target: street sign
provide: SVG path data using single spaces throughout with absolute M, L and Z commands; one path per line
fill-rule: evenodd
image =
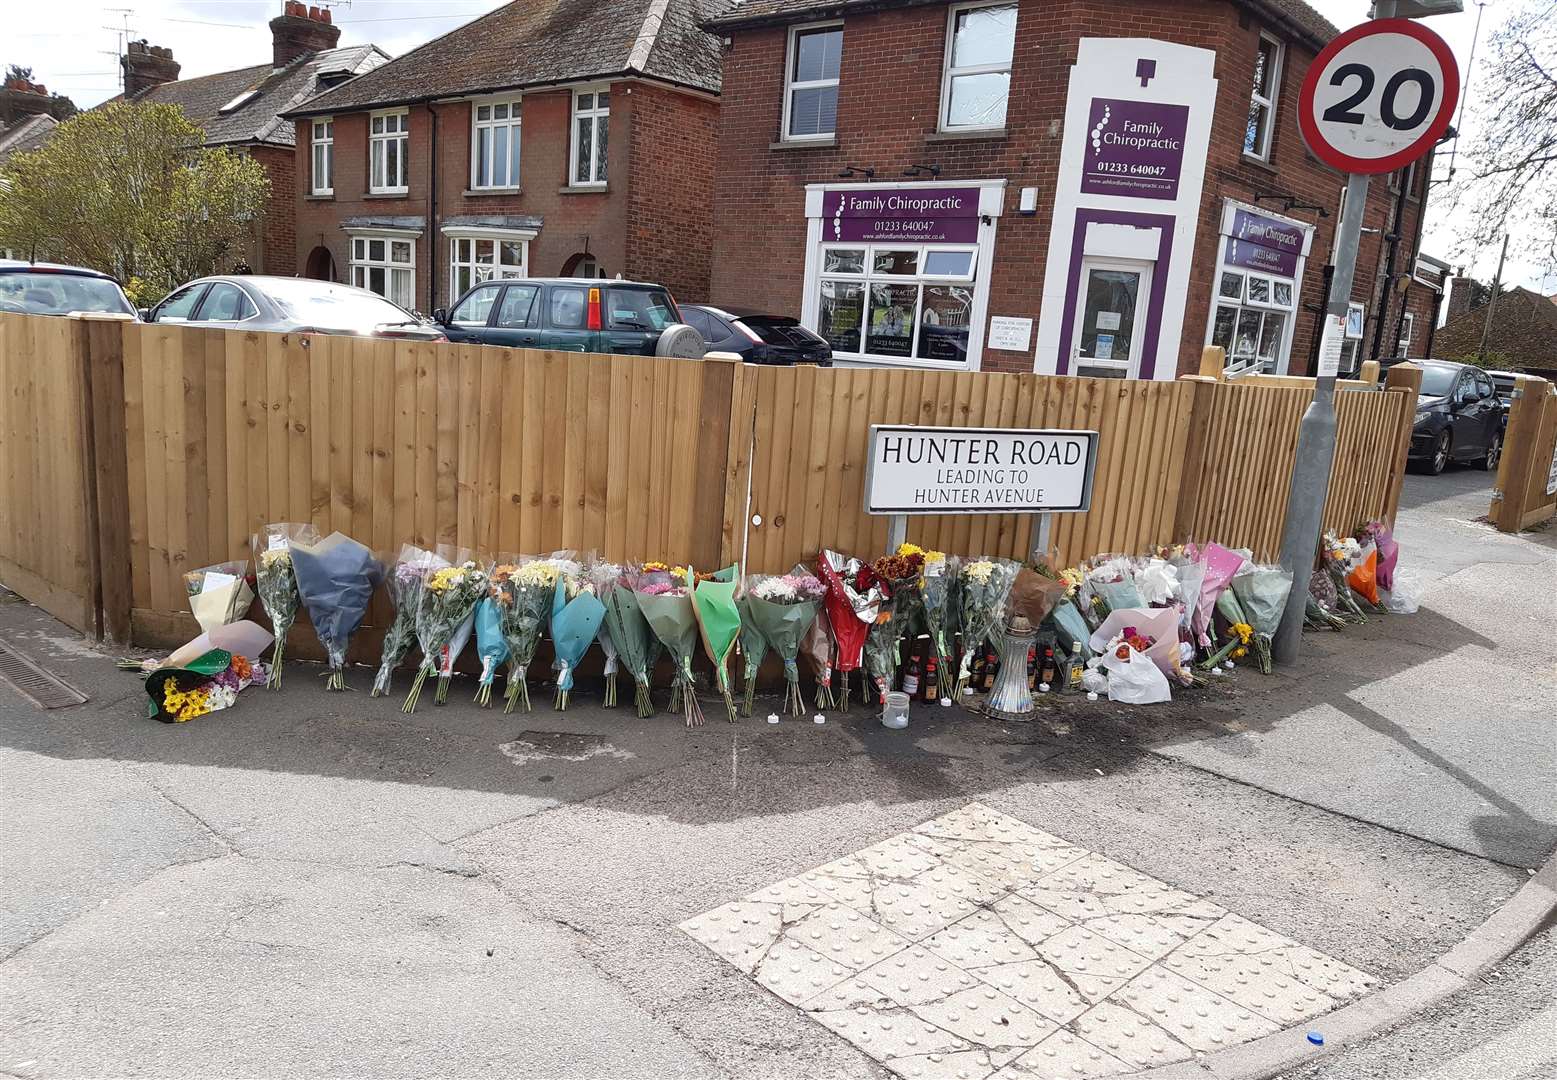
M 1077 430 L 1046 430 L 872 425 L 865 488 L 865 512 L 873 514 L 1019 513 L 1086 510 L 1090 506 L 1098 432 Z
M 1442 38 L 1421 24 L 1402 18 L 1383 18 L 1359 25 L 1334 38 L 1310 65 L 1299 98 L 1299 124 L 1306 144 L 1319 159 L 1345 173 L 1380 174 L 1397 170 L 1425 155 L 1446 131 L 1459 96 L 1459 74 L 1452 52 Z

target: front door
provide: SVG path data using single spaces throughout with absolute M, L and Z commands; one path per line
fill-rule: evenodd
M 1139 372 L 1140 356 L 1144 346 L 1144 324 L 1152 270 L 1150 262 L 1087 257 L 1082 262 L 1070 369 L 1077 375 L 1095 377 L 1136 378 Z

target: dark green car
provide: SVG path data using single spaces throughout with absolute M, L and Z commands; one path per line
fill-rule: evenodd
M 450 341 L 579 352 L 699 358 L 704 354 L 704 340 L 697 330 L 684 323 L 673 297 L 663 286 L 627 281 L 565 278 L 549 279 L 492 279 L 472 287 L 451 309 L 434 311 L 434 320 L 443 328 Z

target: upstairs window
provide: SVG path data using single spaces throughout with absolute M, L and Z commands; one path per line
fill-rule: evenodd
M 401 193 L 407 191 L 408 112 L 400 111 L 372 115 L 370 119 L 370 193 Z
M 791 31 L 787 61 L 784 112 L 784 137 L 788 140 L 826 140 L 835 135 L 843 29 L 838 25 L 798 28 Z
M 515 188 L 520 187 L 520 156 L 521 134 L 520 101 L 514 100 L 476 103 L 473 107 L 472 172 L 472 189 Z
M 1245 155 L 1265 161 L 1270 159 L 1272 135 L 1276 120 L 1276 109 L 1281 76 L 1282 46 L 1277 40 L 1263 33 L 1259 37 L 1255 62 L 1253 83 L 1243 150 Z
M 1017 12 L 1015 3 L 955 6 L 951 10 L 942 90 L 941 125 L 943 130 L 997 129 L 1004 126 L 1009 94 Z
M 573 101 L 573 136 L 571 182 L 572 186 L 605 186 L 607 179 L 607 160 L 609 113 L 609 94 L 607 88 L 576 90 Z
M 313 120 L 311 135 L 311 193 L 315 195 L 328 195 L 333 193 L 333 119 Z

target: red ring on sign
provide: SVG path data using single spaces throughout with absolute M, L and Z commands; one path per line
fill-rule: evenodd
M 1307 146 L 1320 160 L 1341 171 L 1374 175 L 1394 171 L 1421 157 L 1434 145 L 1447 129 L 1458 99 L 1460 78 L 1452 51 L 1439 35 L 1414 20 L 1391 18 L 1370 21 L 1351 28 L 1333 39 L 1317 56 L 1309 67 L 1300 92 L 1299 117 L 1300 130 Z M 1314 118 L 1314 101 L 1320 79 L 1337 53 L 1360 38 L 1388 33 L 1397 33 L 1417 39 L 1433 53 L 1440 65 L 1444 89 L 1438 113 L 1421 136 L 1406 148 L 1383 158 L 1366 158 L 1350 155 L 1329 144 L 1323 137 Z

